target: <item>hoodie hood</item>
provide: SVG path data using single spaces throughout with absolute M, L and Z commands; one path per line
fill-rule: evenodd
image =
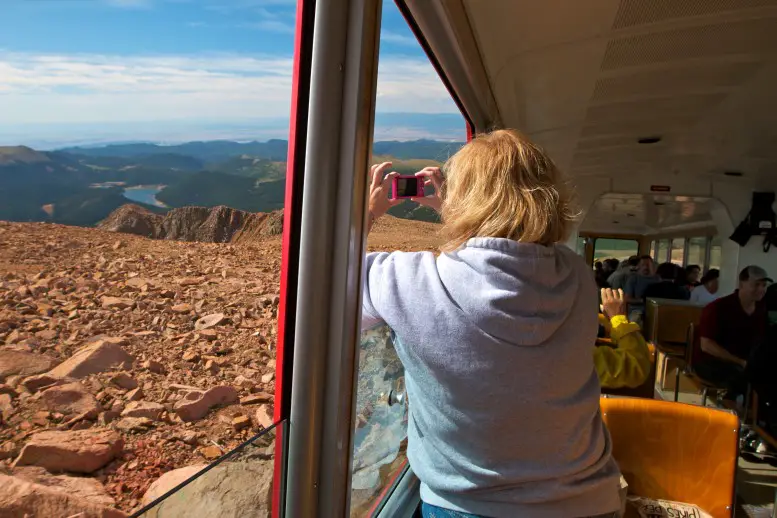
M 476 326 L 489 335 L 516 346 L 538 346 L 550 339 L 568 318 L 579 296 L 587 296 L 580 289 L 581 264 L 585 266 L 582 258 L 564 245 L 543 246 L 498 238 L 473 238 L 457 251 L 441 255 L 438 260 L 439 275 L 452 300 Z

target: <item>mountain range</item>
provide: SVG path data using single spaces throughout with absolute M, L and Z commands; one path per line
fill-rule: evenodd
M 225 206 L 248 212 L 269 212 L 284 208 L 287 140 L 270 140 L 262 142 L 205 141 L 166 146 L 146 143 L 117 144 L 100 147 L 73 147 L 43 152 L 23 146 L 0 147 L 0 220 L 17 221 L 42 221 L 81 226 L 95 226 L 120 206 L 132 202 L 156 214 L 164 214 L 171 209 L 193 206 L 210 207 Z M 389 160 L 395 163 L 393 169 L 404 174 L 410 174 L 428 165 L 439 165 L 460 147 L 462 143 L 427 140 L 375 142 L 373 149 L 373 162 Z M 435 222 L 438 216 L 428 209 L 407 202 L 391 209 L 394 216 Z

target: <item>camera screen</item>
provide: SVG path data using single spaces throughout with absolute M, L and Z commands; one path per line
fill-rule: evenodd
M 418 180 L 415 177 L 411 178 L 397 178 L 397 191 L 396 196 L 401 197 L 414 197 L 418 196 Z

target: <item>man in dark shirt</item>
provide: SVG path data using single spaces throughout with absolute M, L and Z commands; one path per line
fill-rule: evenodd
M 732 294 L 718 299 L 706 306 L 702 312 L 699 332 L 700 340 L 700 348 L 694 348 L 694 368 L 698 375 L 713 383 L 728 387 L 727 399 L 734 399 L 746 391 L 747 381 L 745 374 L 748 359 L 755 345 L 763 339 L 767 323 L 766 309 L 762 301 L 766 291 L 767 283 L 772 282 L 763 269 L 757 266 L 748 266 L 739 274 L 739 289 Z
M 679 285 L 676 281 L 680 267 L 672 263 L 669 262 L 660 264 L 656 271 L 657 276 L 661 279 L 660 282 L 650 285 L 644 290 L 644 299 L 653 298 L 681 300 L 688 300 L 690 297 L 690 292 L 683 286 Z

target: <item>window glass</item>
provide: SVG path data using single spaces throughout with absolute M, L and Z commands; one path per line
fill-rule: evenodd
M 585 250 L 586 238 L 582 237 L 578 237 L 577 239 L 576 252 L 580 255 L 585 255 Z
M 721 265 L 722 251 L 722 240 L 719 236 L 715 236 L 717 237 L 712 238 L 710 248 L 710 256 L 709 269 L 720 269 Z
M 603 238 L 596 238 L 594 245 L 594 261 L 601 261 L 610 258 L 615 258 L 621 261 L 630 257 L 638 254 L 638 243 L 636 240 Z
M 676 238 L 671 241 L 671 253 L 670 262 L 680 266 L 684 266 L 684 252 L 685 238 Z
M 654 239 L 654 241 L 652 241 L 650 247 L 650 251 L 649 253 L 651 257 L 655 260 L 656 255 L 657 251 L 657 243 Z
M 658 264 L 666 262 L 668 254 L 669 248 L 669 240 L 659 240 L 658 243 L 658 248 L 657 255 L 655 261 Z
M 693 237 L 688 240 L 688 248 L 686 260 L 686 265 L 697 265 L 704 269 L 707 237 Z
M 427 166 L 439 166 L 462 145 L 465 138 L 465 121 L 394 3 L 384 2 L 383 7 L 377 91 L 376 118 L 372 163 L 392 161 L 392 170 L 405 174 L 413 174 Z M 393 486 L 406 466 L 408 402 L 404 398 L 404 369 L 396 353 L 389 328 L 382 325 L 375 328 L 363 330 L 359 354 L 354 433 L 353 466 L 350 517 L 370 516 L 391 493 Z M 389 214 L 401 219 L 381 218 L 368 236 L 368 251 L 395 251 L 438 250 L 442 243 L 439 237 L 438 214 L 409 200 L 390 209 Z

